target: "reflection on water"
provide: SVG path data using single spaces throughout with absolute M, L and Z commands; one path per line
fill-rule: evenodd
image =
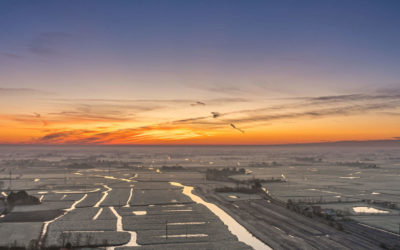
M 123 247 L 130 247 L 139 246 L 139 244 L 137 242 L 137 233 L 133 231 L 126 231 L 123 229 L 123 225 L 122 218 L 115 209 L 115 208 L 111 206 L 109 208 L 113 214 L 114 214 L 117 219 L 117 225 L 116 223 L 117 231 L 118 232 L 127 232 L 130 234 L 130 238 L 129 242 L 124 245 L 120 246 Z M 107 249 L 114 249 L 114 247 L 110 247 Z
M 256 249 L 273 249 L 255 237 L 245 228 L 235 220 L 228 214 L 220 208 L 214 204 L 205 201 L 198 196 L 192 193 L 193 187 L 189 186 L 185 186 L 179 183 L 175 182 L 170 182 L 170 184 L 179 187 L 183 187 L 183 193 L 191 198 L 195 202 L 201 204 L 205 206 L 221 219 L 224 224 L 228 226 L 229 231 L 233 234 L 237 236 L 238 240 Z
M 97 192 L 101 189 L 97 188 L 96 189 L 84 190 L 54 190 L 51 192 L 58 194 L 75 194 L 90 193 Z M 37 193 L 42 193 L 42 194 L 45 192 L 39 192 Z M 47 193 L 46 190 L 45 193 Z
M 130 202 L 132 198 L 133 192 L 133 188 L 131 188 L 130 191 L 130 193 L 125 206 L 123 207 L 130 207 Z
M 98 216 L 99 217 L 103 210 L 103 208 L 100 208 L 93 218 L 91 219 L 93 220 L 97 220 Z
M 158 237 L 167 238 L 165 237 L 172 238 L 183 238 L 198 237 L 206 237 L 209 235 L 205 234 L 183 234 L 179 235 L 167 235 L 169 236 L 163 235 L 162 235 Z
M 170 204 L 166 205 L 161 206 L 163 207 L 183 207 L 186 205 L 182 204 Z
M 136 215 L 146 215 L 147 213 L 147 211 L 133 211 L 132 213 Z
M 361 177 L 355 176 L 343 176 L 345 177 L 340 177 L 338 178 L 345 179 L 357 179 Z
M 372 213 L 381 214 L 385 214 L 389 213 L 389 211 L 381 210 L 371 207 L 353 207 L 353 210 L 357 213 Z
M 194 210 L 191 209 L 183 209 L 177 210 L 179 209 L 175 209 L 173 210 L 162 210 L 162 212 L 190 212 Z
M 206 222 L 175 222 L 171 223 L 168 223 L 168 225 L 199 225 L 206 224 Z
M 101 199 L 93 206 L 95 207 L 99 207 L 101 204 L 105 199 L 108 195 L 108 193 L 113 189 L 109 187 L 110 186 L 104 185 L 102 186 L 107 189 L 107 191 L 103 191 L 103 195 Z

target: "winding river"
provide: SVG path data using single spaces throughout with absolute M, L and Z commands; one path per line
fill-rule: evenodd
M 137 236 L 136 232 L 132 231 L 126 231 L 123 229 L 122 218 L 114 208 L 113 206 L 109 207 L 109 208 L 113 214 L 114 214 L 117 219 L 117 225 L 116 223 L 117 228 L 117 232 L 127 232 L 130 234 L 130 238 L 129 242 L 119 247 L 132 247 L 139 246 L 137 243 Z M 107 249 L 111 250 L 115 249 L 115 247 L 108 247 Z
M 254 236 L 245 228 L 240 224 L 233 218 L 223 210 L 214 204 L 205 201 L 200 197 L 192 193 L 193 187 L 189 186 L 186 186 L 176 182 L 170 182 L 170 184 L 174 186 L 183 187 L 182 193 L 190 197 L 195 203 L 201 204 L 205 206 L 221 219 L 221 220 L 228 228 L 231 233 L 237 236 L 238 240 L 248 245 L 257 250 L 262 250 L 273 249 L 267 245 Z

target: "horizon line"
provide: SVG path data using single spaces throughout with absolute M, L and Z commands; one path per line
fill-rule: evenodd
M 352 140 L 330 141 L 318 142 L 296 143 L 269 144 L 83 144 L 75 143 L 77 144 L 72 143 L 58 144 L 46 144 L 24 143 L 0 143 L 0 146 L 89 146 L 87 147 L 94 146 L 106 147 L 109 146 L 121 146 L 119 147 L 127 146 L 125 147 L 134 146 L 139 146 L 141 147 L 146 146 L 150 147 L 159 146 L 172 147 L 193 146 L 197 146 L 201 147 L 208 146 L 302 146 L 325 145 L 351 144 L 352 143 L 356 144 L 360 144 L 367 143 L 365 144 L 381 143 L 400 144 L 400 139 L 393 138 L 395 139 L 364 140 Z

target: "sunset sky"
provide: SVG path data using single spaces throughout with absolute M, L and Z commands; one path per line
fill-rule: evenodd
M 134 1 L 76 1 L 10 1 L 0 1 L 0 144 L 264 144 L 299 143 L 350 140 L 400 139 L 400 1 L 203 1 Z

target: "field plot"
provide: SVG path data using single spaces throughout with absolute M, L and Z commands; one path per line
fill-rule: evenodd
M 141 189 L 143 190 L 136 190 L 134 193 L 133 198 L 131 204 L 134 205 L 153 205 L 160 204 L 181 203 L 185 203 L 192 202 L 191 199 L 181 194 L 181 191 L 179 190 L 174 189 L 170 190 L 145 190 Z M 157 183 L 153 183 L 156 187 L 157 189 Z
M 107 206 L 105 207 L 114 206 L 118 206 L 125 205 L 127 200 L 128 200 L 130 192 L 130 187 L 123 188 L 117 187 L 119 188 L 116 188 L 112 186 L 113 188 L 108 194 L 104 201 L 102 202 L 101 206 Z
M 0 223 L 3 222 L 44 222 L 49 220 L 62 214 L 63 212 L 59 210 L 42 210 L 44 211 L 39 211 L 19 212 L 12 212 L 8 214 L 4 217 L 0 219 Z
M 117 211 L 123 216 L 123 224 L 125 230 L 136 231 L 138 236 L 138 242 L 140 245 L 159 244 L 167 244 L 183 242 L 203 242 L 236 240 L 236 237 L 231 234 L 227 228 L 218 218 L 202 205 L 194 204 L 175 204 L 170 205 L 164 205 L 144 206 L 147 215 L 135 215 L 130 208 L 121 208 Z
M 167 182 L 171 180 L 180 181 L 186 181 L 190 183 L 196 182 L 200 181 L 198 180 L 204 181 L 204 175 L 198 172 L 187 171 L 177 172 L 170 172 L 168 171 L 160 173 L 157 173 L 155 169 L 150 172 L 143 172 L 139 173 L 139 179 L 144 182 L 145 181 L 156 182 L 157 181 L 163 182 L 161 181 Z
M 218 217 L 202 205 L 196 204 L 188 197 L 182 194 L 182 189 L 168 183 L 174 175 L 182 177 L 181 173 L 151 173 L 158 178 L 157 182 L 142 172 L 138 174 L 131 174 L 127 172 L 112 170 L 103 175 L 97 174 L 93 177 L 91 172 L 86 171 L 78 172 L 67 179 L 45 178 L 36 181 L 30 186 L 41 189 L 31 192 L 42 201 L 40 205 L 16 206 L 13 211 L 0 219 L 1 230 L 7 230 L 13 226 L 13 232 L 18 233 L 19 237 L 13 236 L 21 245 L 27 245 L 33 240 L 39 241 L 44 247 L 60 247 L 70 242 L 74 247 L 107 246 L 118 247 L 122 246 L 153 245 L 160 246 L 165 244 L 176 247 L 180 244 L 201 244 L 197 246 L 221 246 L 220 242 L 235 242 L 227 244 L 235 249 L 246 249 L 247 245 L 237 242 L 237 237 L 230 233 L 226 225 L 221 222 Z M 34 227 L 29 233 L 23 232 L 24 224 Z M 8 240 L 0 243 L 3 247 L 11 243 Z M 194 172 L 192 178 L 198 178 L 198 174 Z M 133 176 L 136 180 L 128 179 Z
M 214 227 L 206 229 L 191 227 L 193 228 L 168 229 L 168 233 L 166 235 L 166 230 L 144 230 L 138 232 L 138 243 L 142 245 L 157 244 L 189 242 L 200 242 L 221 241 L 225 241 L 236 240 L 238 239 L 228 232 L 226 228 L 223 231 L 221 227 Z
M 358 216 L 351 216 L 350 218 L 356 221 L 364 224 L 369 225 L 398 234 L 400 229 L 400 215 L 370 215 L 366 216 L 360 215 Z
M 210 225 L 211 223 L 215 223 L 219 221 L 218 217 L 213 214 L 202 205 L 194 205 L 199 207 L 196 212 L 196 209 L 188 211 L 183 211 L 188 209 L 185 207 L 180 207 L 176 209 L 184 212 L 165 212 L 165 210 L 160 210 L 164 207 L 156 206 L 152 208 L 156 208 L 159 207 L 158 211 L 149 212 L 143 216 L 131 214 L 125 215 L 123 218 L 124 224 L 124 228 L 134 231 L 138 230 L 151 229 L 164 229 L 169 226 L 173 228 L 178 226 L 191 227 L 196 227 L 200 225 Z
M 98 210 L 98 208 L 89 207 L 83 208 L 79 208 L 79 207 L 71 211 L 59 219 L 58 221 L 71 221 L 88 220 L 92 220 L 93 216 L 94 217 Z
M 176 189 L 180 189 L 178 187 L 174 187 L 169 184 L 168 181 L 158 182 L 156 183 L 148 181 L 144 181 L 141 179 L 142 175 L 142 173 L 139 177 L 141 181 L 136 183 L 134 183 L 134 189 L 137 190 L 135 191 L 144 189 L 145 190 L 147 189 L 156 190 Z
M 370 214 L 381 213 L 386 216 L 387 215 L 398 215 L 399 211 L 393 209 L 385 208 L 380 207 L 365 203 L 361 202 L 354 203 L 352 202 L 344 202 L 340 203 L 318 204 L 316 205 L 320 205 L 323 208 L 329 208 L 343 211 L 350 215 L 357 215 Z M 361 208 L 360 211 L 361 212 L 357 212 L 357 208 Z
M 38 222 L 28 222 L 10 223 L 2 222 L 0 225 L 0 246 L 5 247 L 10 247 L 14 246 L 19 247 L 23 247 L 27 248 L 31 241 L 39 238 L 42 226 L 42 223 Z
M 182 216 L 187 213 L 192 214 L 192 213 L 199 214 L 205 214 L 209 212 L 207 208 L 200 204 L 191 203 L 185 204 L 180 203 L 176 204 L 172 204 L 157 206 L 150 207 L 147 211 L 148 216 L 155 215 L 153 216 L 162 215 L 177 214 Z
M 257 194 L 246 194 L 242 193 L 228 192 L 219 193 L 219 195 L 226 197 L 224 198 L 228 200 L 232 201 L 248 200 L 252 200 L 261 199 L 261 197 Z
M 86 199 L 81 202 L 77 205 L 77 208 L 84 207 L 92 207 L 100 200 L 103 195 L 100 190 L 99 192 L 88 193 Z
M 247 250 L 254 249 L 241 242 L 237 241 L 217 241 L 215 242 L 207 242 L 185 243 L 175 243 L 165 242 L 164 244 L 152 245 L 143 245 L 139 247 L 122 247 L 118 249 L 125 250 L 133 249 L 148 250 L 165 250 L 163 249 L 172 250 L 176 250 L 199 249 L 207 249 L 230 250 L 237 250 L 235 249 Z
M 46 192 L 40 191 L 39 190 L 35 196 L 39 198 L 42 195 L 44 195 L 43 202 L 60 201 L 66 200 L 71 200 L 71 198 L 66 194 L 48 193 L 50 192 L 44 191 Z
M 50 233 L 46 240 L 46 246 L 53 246 L 55 247 L 65 245 L 67 242 L 72 244 L 75 247 L 85 247 L 108 246 L 116 246 L 126 244 L 130 239 L 129 233 L 121 232 L 110 231 L 106 232 L 84 231 L 80 232 L 79 231 L 63 232 L 59 231 L 55 231 Z
M 49 228 L 49 232 L 60 231 L 115 231 L 116 229 L 116 219 L 112 220 L 98 220 L 94 221 L 90 220 L 76 220 L 72 221 L 68 220 L 58 220 L 50 225 Z
M 58 210 L 63 209 L 69 207 L 73 204 L 74 201 L 68 201 L 63 200 L 59 201 L 52 201 L 46 202 L 46 201 L 41 204 L 37 205 L 30 205 L 22 206 L 18 206 L 13 209 L 13 212 L 24 212 L 41 211 L 54 210 Z
M 115 215 L 111 212 L 109 208 L 104 207 L 103 209 L 99 208 L 96 213 L 92 219 L 93 220 L 115 220 L 115 223 L 113 224 L 116 224 L 116 219 Z

